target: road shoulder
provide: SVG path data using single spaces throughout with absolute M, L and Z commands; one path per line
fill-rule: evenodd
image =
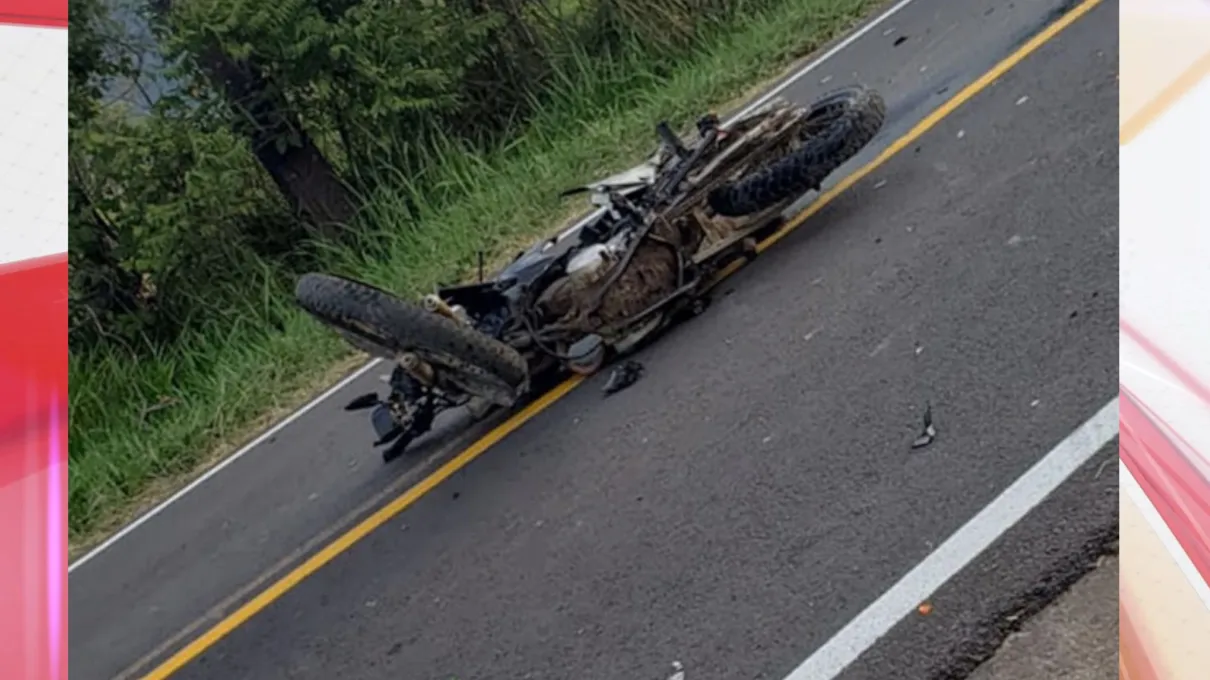
M 993 657 L 969 676 L 970 680 L 1018 680 L 1022 678 L 1065 678 L 1069 680 L 1102 680 L 1112 678 L 1117 671 L 1118 629 L 1118 610 L 1117 606 L 1119 567 L 1118 557 L 1102 558 L 1098 567 L 1091 571 L 1046 609 L 1025 624 L 1020 631 L 1011 635 Z
M 841 680 L 883 680 L 887 678 L 904 678 L 946 680 L 971 677 L 984 664 L 997 657 L 1006 641 L 1042 623 L 1034 623 L 1070 590 L 1116 554 L 1119 537 L 1118 508 L 1117 442 L 1116 437 L 1034 510 L 930 598 L 919 611 L 903 619 L 891 632 L 840 676 Z M 1068 677 L 1060 675 L 1024 674 L 1013 676 L 985 676 L 979 680 L 1004 677 L 1025 678 Z M 1116 591 L 1110 602 L 1116 622 Z M 1092 619 L 1097 613 L 1089 611 L 1080 614 Z M 1096 631 L 1090 631 L 1086 639 L 1095 640 Z M 1068 640 L 1068 648 L 1080 641 Z M 1049 614 L 1052 620 L 1062 614 Z

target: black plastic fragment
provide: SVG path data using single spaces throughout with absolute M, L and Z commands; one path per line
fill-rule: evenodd
M 603 392 L 608 396 L 630 387 L 640 378 L 644 371 L 643 365 L 637 361 L 629 360 L 619 365 L 614 368 L 609 379 L 603 389 Z
M 926 404 L 926 408 L 923 419 L 923 428 L 921 433 L 914 441 L 912 445 L 912 449 L 918 449 L 929 445 L 935 440 L 937 433 L 932 421 L 931 404 Z

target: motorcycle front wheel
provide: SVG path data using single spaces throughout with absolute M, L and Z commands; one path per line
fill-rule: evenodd
M 395 356 L 411 353 L 441 373 L 442 378 L 458 386 L 468 394 L 481 397 L 501 406 L 512 406 L 528 381 L 528 368 L 524 359 L 516 350 L 466 325 L 441 315 L 429 312 L 390 293 L 365 283 L 328 274 L 308 273 L 298 280 L 295 291 L 296 300 L 303 309 L 322 323 Z
M 805 115 L 798 134 L 803 142 L 798 148 L 768 163 L 735 182 L 717 187 L 708 197 L 709 206 L 719 215 L 737 217 L 759 212 L 819 187 L 825 178 L 854 156 L 872 140 L 884 123 L 886 112 L 885 102 L 876 91 L 864 86 L 853 86 L 834 91 L 812 102 Z

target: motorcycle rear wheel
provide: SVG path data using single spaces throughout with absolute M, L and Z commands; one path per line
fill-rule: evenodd
M 296 284 L 295 297 L 300 306 L 319 321 L 345 334 L 352 335 L 395 356 L 410 352 L 430 364 L 447 379 L 471 395 L 479 396 L 501 406 L 511 406 L 527 384 L 528 368 L 524 359 L 516 350 L 461 323 L 427 311 L 390 293 L 365 283 L 329 274 L 309 273 L 302 276 Z
M 886 112 L 885 102 L 876 91 L 864 86 L 852 86 L 829 93 L 812 102 L 804 119 L 801 134 L 806 141 L 800 147 L 767 164 L 735 182 L 718 187 L 708 197 L 709 206 L 719 215 L 737 217 L 759 212 L 819 187 L 823 180 L 870 143 L 884 123 Z

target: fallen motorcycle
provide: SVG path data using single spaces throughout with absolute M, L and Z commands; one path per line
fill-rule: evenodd
M 597 209 L 574 225 L 526 250 L 490 279 L 441 289 L 415 304 L 356 280 L 318 273 L 305 274 L 297 283 L 296 300 L 309 314 L 341 333 L 354 346 L 394 363 L 387 397 L 365 394 L 347 405 L 348 410 L 373 409 L 371 417 L 385 461 L 399 457 L 413 440 L 428 431 L 439 411 L 464 404 L 477 408 L 510 407 L 530 390 L 535 377 L 562 370 L 591 375 L 612 357 L 628 353 L 678 319 L 704 311 L 709 291 L 726 267 L 755 255 L 757 241 L 781 226 L 783 212 L 807 191 L 818 190 L 826 177 L 868 145 L 883 125 L 886 106 L 878 93 L 861 85 L 832 92 L 801 108 L 778 99 L 724 127 L 712 114 L 697 121 L 695 139 L 686 143 L 664 121 L 657 125 L 658 148 L 647 161 L 625 172 L 563 193 L 587 193 Z

